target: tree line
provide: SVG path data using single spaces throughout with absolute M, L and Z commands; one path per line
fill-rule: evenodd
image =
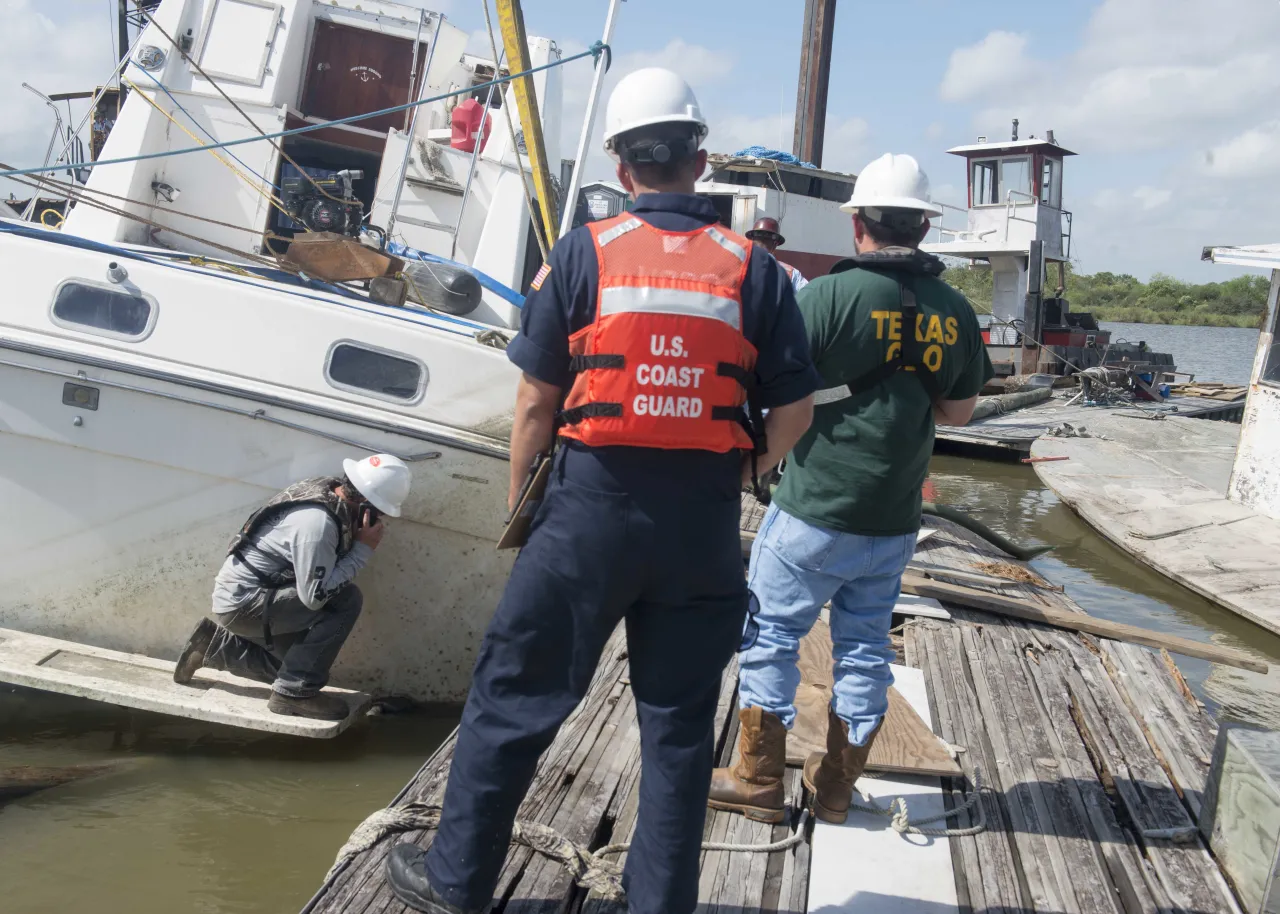
M 1198 284 L 1188 283 L 1163 274 L 1156 274 L 1146 284 L 1131 275 L 1102 272 L 1091 274 L 1076 273 L 1068 263 L 1065 296 L 1069 301 L 1071 311 L 1090 312 L 1099 320 L 1140 323 L 1261 328 L 1265 317 L 1269 279 L 1259 275 L 1245 275 L 1221 282 Z M 942 278 L 963 292 L 981 313 L 990 313 L 992 274 L 991 269 L 957 266 L 945 270 Z M 1050 270 L 1047 293 L 1052 293 L 1051 283 L 1056 280 L 1056 270 Z

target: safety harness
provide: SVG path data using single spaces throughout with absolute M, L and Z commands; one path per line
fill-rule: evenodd
M 855 268 L 868 268 L 893 272 L 899 288 L 899 310 L 901 314 L 902 338 L 898 352 L 891 358 L 845 383 L 818 391 L 815 395 L 815 406 L 839 402 L 854 397 L 873 388 L 899 371 L 911 370 L 932 401 L 942 396 L 942 389 L 936 375 L 923 361 L 922 349 L 916 335 L 919 313 L 913 277 L 917 275 L 939 275 L 945 267 L 939 258 L 910 248 L 890 247 L 841 260 L 830 271 L 836 273 Z
M 338 477 L 314 477 L 295 483 L 273 497 L 253 512 L 230 542 L 227 555 L 234 557 L 255 578 L 266 593 L 263 605 L 263 636 L 267 650 L 273 650 L 274 646 L 269 619 L 269 611 L 277 590 L 296 584 L 296 569 L 288 569 L 271 576 L 262 573 L 244 558 L 243 549 L 256 538 L 261 529 L 292 508 L 302 505 L 313 505 L 323 508 L 339 527 L 339 555 L 345 554 L 353 545 L 355 519 L 350 505 L 337 496 L 335 489 L 343 483 Z

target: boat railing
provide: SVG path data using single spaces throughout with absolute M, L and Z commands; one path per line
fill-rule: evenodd
M 996 229 L 988 229 L 980 231 L 968 229 L 968 209 L 936 201 L 936 205 L 942 208 L 943 212 L 936 227 L 939 234 L 939 243 L 943 242 L 943 235 L 950 236 L 952 241 L 979 241 L 996 231 Z M 944 227 L 948 211 L 959 214 L 959 218 L 963 219 L 965 228 L 951 229 Z
M 1036 218 L 1027 218 L 1017 215 L 1017 207 L 1029 203 L 1033 204 L 1039 201 L 1033 194 L 1011 189 L 1006 192 L 1005 212 L 1004 240 L 1009 241 L 1009 229 L 1011 221 L 1023 221 L 1034 225 L 1039 223 Z M 1025 198 L 1022 202 L 1014 198 Z

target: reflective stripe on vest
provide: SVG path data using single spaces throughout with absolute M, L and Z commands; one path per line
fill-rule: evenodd
M 751 242 L 715 225 L 688 232 L 665 232 L 626 214 L 589 225 L 595 243 L 600 272 L 595 321 L 570 338 L 571 368 L 577 373 L 563 408 L 561 434 L 592 446 L 618 445 L 722 452 L 754 446 L 745 426 L 746 391 L 752 380 L 757 350 L 742 335 L 742 285 L 750 258 Z

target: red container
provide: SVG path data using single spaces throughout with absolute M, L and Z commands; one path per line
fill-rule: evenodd
M 451 118 L 452 137 L 451 138 L 451 147 L 469 153 L 474 151 L 477 138 L 479 138 L 482 151 L 490 133 L 492 122 L 484 106 L 473 98 L 469 98 L 454 109 Z

